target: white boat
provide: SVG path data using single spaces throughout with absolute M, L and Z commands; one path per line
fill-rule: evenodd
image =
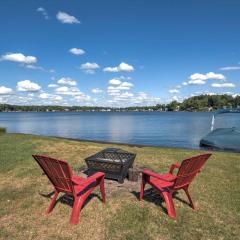
M 204 137 L 200 140 L 200 146 L 203 147 L 207 147 L 212 149 L 229 150 L 233 151 L 240 152 L 240 129 L 236 128 L 237 127 L 225 128 L 220 128 L 214 129 L 215 120 L 216 116 L 220 114 L 231 113 L 240 113 L 240 108 L 236 108 L 238 109 L 221 109 L 217 111 L 213 114 L 211 128 L 211 132 Z

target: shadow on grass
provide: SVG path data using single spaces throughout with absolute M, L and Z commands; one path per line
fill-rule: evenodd
M 150 188 L 144 191 L 143 200 L 153 203 L 158 206 L 161 207 L 163 211 L 167 214 L 167 210 L 165 206 L 162 204 L 165 204 L 164 200 L 160 194 L 153 188 Z M 191 207 L 189 203 L 185 200 L 177 196 L 178 194 L 178 192 L 174 192 L 173 195 L 173 200 L 176 199 L 181 202 L 185 204 L 186 204 Z M 131 193 L 139 200 L 140 192 L 132 191 Z
M 58 198 L 54 206 L 55 209 L 55 206 L 59 203 L 67 205 L 71 207 L 72 209 L 73 207 L 73 196 L 72 196 L 68 194 L 64 193 L 63 195 Z M 101 198 L 99 197 L 100 196 L 94 193 L 91 193 L 87 199 L 85 201 L 82 207 L 82 209 L 94 198 L 98 198 L 101 202 Z M 51 199 L 55 192 L 53 191 L 51 192 L 46 194 L 42 193 L 39 193 L 39 195 L 46 198 Z M 50 202 L 49 203 L 50 205 Z

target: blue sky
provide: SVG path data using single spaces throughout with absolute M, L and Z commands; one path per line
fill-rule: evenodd
M 169 102 L 173 100 L 181 101 L 185 98 L 203 93 L 213 94 L 220 93 L 227 93 L 235 96 L 240 93 L 240 0 L 204 0 L 200 1 L 190 0 L 175 1 L 145 0 L 128 0 L 41 1 L 32 1 L 2 0 L 0 4 L 0 103 L 6 103 L 26 105 L 37 104 L 119 106 L 146 105 L 152 105 Z

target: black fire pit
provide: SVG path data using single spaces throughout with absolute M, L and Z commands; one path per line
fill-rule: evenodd
M 124 182 L 124 178 L 127 176 L 128 170 L 133 164 L 136 154 L 131 153 L 117 148 L 107 148 L 85 159 L 86 163 L 88 167 L 88 174 L 90 175 L 96 172 L 100 171 L 105 173 L 105 178 L 113 179 L 118 180 L 119 184 Z

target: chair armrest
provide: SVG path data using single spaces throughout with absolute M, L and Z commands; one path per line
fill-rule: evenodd
M 176 164 L 172 164 L 170 168 L 169 173 L 173 174 L 174 169 L 178 168 L 179 169 L 181 165 L 180 163 L 174 163 Z
M 170 180 L 171 179 L 167 179 L 161 176 L 161 175 L 154 172 L 150 170 L 145 170 L 141 173 L 144 175 L 150 176 L 164 181 L 169 182 L 173 182 L 174 181 L 176 177 L 172 176 L 174 177 Z
M 101 172 L 96 172 L 96 173 L 90 176 L 86 179 L 85 180 L 83 184 L 85 185 L 89 185 L 95 182 L 97 182 L 97 180 L 101 179 L 99 178 L 104 178 L 105 174 Z
M 79 176 L 73 175 L 71 179 L 71 180 L 73 183 L 73 184 L 77 185 L 82 184 L 85 180 L 85 178 Z
M 77 185 L 88 185 L 92 183 L 98 179 L 104 177 L 105 175 L 105 174 L 101 172 L 98 172 L 94 174 L 87 178 L 81 178 L 81 181 L 79 181 L 74 177 L 80 178 L 77 176 L 75 176 L 71 179 L 74 184 Z
M 105 173 L 101 172 L 97 172 L 87 178 L 88 181 L 93 181 L 103 177 L 104 179 Z

